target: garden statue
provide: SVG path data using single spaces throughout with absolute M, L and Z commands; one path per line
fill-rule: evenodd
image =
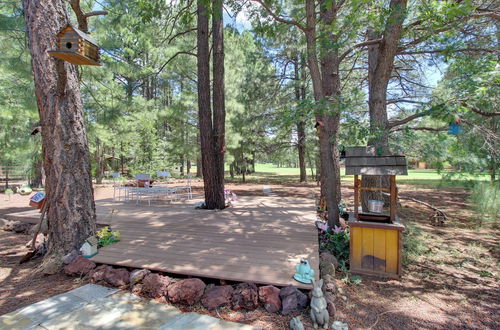
M 305 329 L 304 326 L 301 321 L 300 317 L 297 316 L 297 317 L 292 318 L 290 321 L 290 329 L 293 330 L 303 330 Z
M 327 303 L 324 297 L 322 289 L 323 283 L 323 279 L 316 283 L 314 279 L 312 281 L 313 284 L 312 297 L 310 305 L 311 309 L 310 314 L 313 324 L 314 328 L 318 328 L 318 325 L 323 327 L 323 329 L 327 329 L 329 326 L 329 316 L 327 308 Z
M 24 184 L 21 186 L 22 187 L 18 189 L 18 193 L 21 195 L 29 195 L 32 191 L 31 186 L 30 188 L 29 184 Z
M 313 280 L 314 280 L 314 270 L 310 268 L 309 262 L 305 259 L 301 259 L 300 264 L 296 265 L 296 272 L 294 276 L 294 279 L 300 282 L 308 284 Z
M 10 199 L 13 194 L 14 193 L 12 189 L 8 188 L 7 188 L 4 193 L 5 193 L 5 196 L 8 197 L 9 202 L 10 200 Z

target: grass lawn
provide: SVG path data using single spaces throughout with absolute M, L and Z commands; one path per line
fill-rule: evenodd
M 490 177 L 486 174 L 482 174 L 474 176 L 466 173 L 452 179 L 443 178 L 447 172 L 438 173 L 438 171 L 433 169 L 410 169 L 407 176 L 398 176 L 397 179 L 399 183 L 419 185 L 424 185 L 436 187 L 445 186 L 453 186 L 462 187 L 471 181 L 488 181 Z M 271 163 L 265 163 L 261 164 L 256 164 L 256 173 L 246 176 L 246 181 L 257 183 L 273 182 L 274 183 L 292 181 L 297 181 L 300 172 L 298 168 L 278 167 Z M 348 182 L 352 182 L 353 177 L 344 175 L 346 169 L 342 168 L 341 171 L 342 181 Z M 308 180 L 311 180 L 311 168 L 307 169 Z M 236 181 L 241 180 L 241 176 L 235 176 Z M 229 180 L 229 171 L 225 177 Z

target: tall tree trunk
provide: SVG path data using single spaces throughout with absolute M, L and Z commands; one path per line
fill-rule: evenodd
M 317 38 L 316 33 L 317 24 L 316 19 L 315 0 L 306 0 L 306 20 L 307 28 L 305 32 L 306 39 L 308 64 L 311 75 L 315 100 L 324 109 L 319 109 L 315 117 L 318 122 L 317 133 L 319 138 L 321 167 L 321 193 L 326 200 L 328 211 L 328 222 L 330 226 L 339 225 L 339 212 L 338 205 L 341 199 L 340 188 L 340 172 L 339 155 L 337 146 L 338 132 L 340 121 L 340 114 L 335 103 L 340 94 L 339 60 L 337 50 L 332 47 L 321 47 L 321 71 L 318 63 L 316 43 Z M 322 31 L 322 38 L 329 38 L 328 43 L 333 45 L 336 37 L 330 31 L 331 26 L 336 17 L 336 1 L 329 3 L 325 0 L 321 2 L 319 27 Z
M 306 140 L 305 131 L 305 124 L 304 119 L 300 118 L 296 125 L 297 127 L 297 147 L 299 163 L 300 175 L 300 182 L 306 182 L 307 178 L 305 158 L 305 138 Z M 303 82 L 304 76 L 301 77 L 299 67 L 299 61 L 297 57 L 295 57 L 293 63 L 294 61 L 295 89 L 295 95 L 297 103 L 297 107 L 303 99 Z
M 59 259 L 72 250 L 80 248 L 85 239 L 94 234 L 96 229 L 96 218 L 87 140 L 83 116 L 83 108 L 75 66 L 50 56 L 47 51 L 57 48 L 55 36 L 69 21 L 64 0 L 40 1 L 23 0 L 23 4 L 35 83 L 35 91 L 42 129 L 42 139 L 43 159 L 46 176 L 45 188 L 47 197 L 48 241 L 48 248 L 42 268 L 47 272 L 55 272 L 61 264 Z
M 215 155 L 215 170 L 214 185 L 215 185 L 213 201 L 215 208 L 221 209 L 225 207 L 224 190 L 224 152 L 223 152 L 225 141 L 225 87 L 224 48 L 224 42 L 223 5 L 223 0 L 214 0 L 212 4 L 213 8 L 212 20 L 213 54 L 213 101 L 214 145 L 213 151 Z
M 368 47 L 368 58 L 369 108 L 371 137 L 367 145 L 373 146 L 379 151 L 387 151 L 389 146 L 389 138 L 387 108 L 387 90 L 394 65 L 394 60 L 397 53 L 399 43 L 402 33 L 403 21 L 404 23 L 407 0 L 391 0 L 390 5 L 390 9 L 391 13 L 387 19 L 381 42 Z M 364 187 L 389 187 L 389 176 L 362 176 L 362 183 Z M 367 212 L 368 204 L 368 200 L 372 199 L 379 200 L 386 200 L 387 198 L 379 191 L 370 191 L 364 190 L 362 193 L 362 209 Z M 372 28 L 368 29 L 368 38 L 372 40 L 382 37 L 374 32 Z
M 186 170 L 187 174 L 190 174 L 191 172 L 191 160 L 189 159 L 187 159 L 186 164 Z
M 180 165 L 180 175 L 183 176 L 184 176 L 184 155 L 181 155 L 179 159 Z
M 224 155 L 221 151 L 224 143 L 225 126 L 224 93 L 224 61 L 222 7 L 222 1 L 214 1 L 212 6 L 213 12 L 212 18 L 213 22 L 212 30 L 213 38 L 213 76 L 214 80 L 213 87 L 213 119 L 212 117 L 211 100 L 210 96 L 209 47 L 208 13 L 203 0 L 198 0 L 197 14 L 198 18 L 197 29 L 198 65 L 198 92 L 199 122 L 201 145 L 203 178 L 204 182 L 205 204 L 208 209 L 221 209 L 225 208 L 224 193 Z

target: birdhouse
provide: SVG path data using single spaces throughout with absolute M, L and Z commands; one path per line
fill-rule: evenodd
M 42 209 L 46 201 L 46 197 L 45 193 L 41 192 L 37 192 L 37 193 L 30 197 L 30 200 L 29 205 L 34 208 L 37 209 Z
M 458 123 L 450 123 L 449 126 L 448 130 L 448 134 L 453 135 L 457 135 L 463 132 L 462 126 Z
M 98 241 L 96 237 L 92 236 L 85 241 L 80 249 L 84 258 L 90 258 L 94 256 L 98 253 L 97 246 L 98 248 Z
M 89 35 L 70 25 L 66 25 L 56 36 L 58 49 L 53 51 L 47 52 L 52 56 L 76 65 L 89 65 L 100 66 L 99 61 L 99 48 L 94 40 Z

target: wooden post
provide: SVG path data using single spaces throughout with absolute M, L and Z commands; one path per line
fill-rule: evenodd
M 395 221 L 396 217 L 397 201 L 397 197 L 396 182 L 395 175 L 391 175 L 390 178 L 390 219 L 391 221 Z
M 358 188 L 359 182 L 358 175 L 354 175 L 354 216 L 356 220 L 360 220 L 358 218 L 359 197 L 359 186 Z

